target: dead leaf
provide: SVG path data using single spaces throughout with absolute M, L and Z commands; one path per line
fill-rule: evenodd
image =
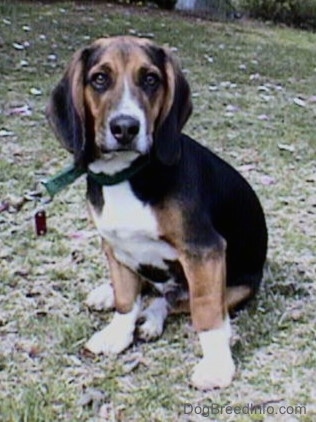
M 249 78 L 251 81 L 254 80 L 258 80 L 262 77 L 261 76 L 259 73 L 254 73 L 256 74 L 251 74 Z
M 248 172 L 256 169 L 256 165 L 252 164 L 244 164 L 246 165 L 242 165 L 238 167 L 238 170 L 242 172 Z
M 7 210 L 11 212 L 17 212 L 21 210 L 26 201 L 27 200 L 23 197 L 21 197 L 14 195 L 9 195 L 6 200 L 6 203 L 7 201 L 9 207 Z
M 310 96 L 307 100 L 308 103 L 313 103 L 311 104 L 316 103 L 316 95 L 311 95 L 313 96 Z
M 22 67 L 26 67 L 30 64 L 29 63 L 28 61 L 23 59 L 24 60 L 21 60 L 19 64 L 21 68 Z
M 260 181 L 263 185 L 267 186 L 275 184 L 276 182 L 275 178 L 271 176 L 265 175 L 263 175 L 260 177 Z
M 284 144 L 280 144 L 279 142 L 278 147 L 281 151 L 287 151 L 293 153 L 295 151 L 295 147 L 292 145 Z
M 5 113 L 10 116 L 13 115 L 26 116 L 30 116 L 32 115 L 32 111 L 30 106 L 26 104 L 25 105 L 17 106 L 9 108 L 9 110 Z
M 17 43 L 13 43 L 12 45 L 14 49 L 19 50 L 24 50 L 25 48 L 23 44 Z
M 293 99 L 294 104 L 295 104 L 301 107 L 306 107 L 306 102 L 302 99 L 298 97 L 297 97 Z
M 238 111 L 239 111 L 239 107 L 231 104 L 230 104 L 226 106 L 226 112 L 230 113 L 234 113 Z
M 259 86 L 258 86 L 257 90 L 260 92 L 268 92 L 271 90 L 265 85 L 261 85 Z
M 0 202 L 0 213 L 4 212 L 9 210 L 10 206 L 10 203 L 6 200 L 4 200 Z
M 42 91 L 40 89 L 33 87 L 30 89 L 30 93 L 35 96 L 39 96 L 42 95 Z
M 0 132 L 0 137 L 2 137 L 13 136 L 14 134 L 14 132 L 6 130 L 7 129 L 1 129 Z
M 107 400 L 108 400 L 109 396 L 106 392 L 92 388 L 84 388 L 82 393 L 78 401 L 77 400 L 77 405 L 80 406 L 84 407 L 91 406 L 95 412 L 100 406 L 102 402 L 103 403 Z
M 257 116 L 259 120 L 263 121 L 267 121 L 271 119 L 270 118 L 268 115 L 264 114 L 261 114 Z

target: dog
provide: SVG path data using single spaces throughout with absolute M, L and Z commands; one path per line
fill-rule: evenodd
M 62 78 L 52 92 L 47 111 L 48 119 L 57 137 L 68 151 L 73 154 L 75 166 L 87 172 L 87 201 L 90 214 L 102 239 L 102 247 L 108 260 L 111 282 L 95 289 L 86 299 L 89 307 L 115 309 L 114 317 L 105 328 L 94 334 L 84 347 L 95 354 L 119 354 L 132 344 L 137 324 L 139 337 L 148 341 L 161 336 L 167 315 L 171 312 L 189 311 L 202 348 L 203 356 L 194 369 L 191 383 L 198 389 L 207 390 L 226 387 L 231 383 L 235 372 L 230 346 L 231 333 L 229 311 L 244 304 L 255 295 L 260 285 L 267 251 L 267 232 L 264 214 L 257 196 L 242 176 L 226 162 L 181 131 L 192 112 L 190 88 L 177 60 L 168 49 L 157 45 L 150 40 L 128 36 L 119 36 L 99 39 L 75 53 Z M 142 286 L 149 282 L 158 293 L 146 308 L 142 310 Z

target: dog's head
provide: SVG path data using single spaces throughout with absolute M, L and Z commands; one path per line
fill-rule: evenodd
M 124 150 L 137 152 L 142 155 L 152 152 L 163 164 L 174 164 L 180 156 L 180 133 L 192 110 L 189 86 L 178 64 L 167 49 L 159 47 L 149 40 L 133 37 L 122 37 L 99 39 L 86 48 L 75 53 L 62 79 L 53 91 L 47 110 L 48 118 L 57 136 L 65 147 L 73 154 L 77 163 L 87 163 L 109 152 Z

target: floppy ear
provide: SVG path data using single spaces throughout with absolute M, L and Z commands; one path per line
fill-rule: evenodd
M 165 109 L 162 114 L 161 118 L 161 122 L 154 134 L 154 138 L 155 152 L 157 157 L 163 164 L 170 165 L 175 164 L 181 156 L 181 147 L 180 138 L 181 132 L 192 111 L 192 107 L 190 87 L 179 66 L 168 52 L 166 60 L 167 94 L 165 101 Z
M 64 147 L 70 152 L 74 154 L 75 162 L 79 161 L 85 146 L 85 116 L 83 94 L 84 77 L 83 72 L 83 51 L 80 51 L 75 54 L 64 75 L 52 92 L 50 100 L 46 110 L 46 115 L 51 126 L 56 136 Z

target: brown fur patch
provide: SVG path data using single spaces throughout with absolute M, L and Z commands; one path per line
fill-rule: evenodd
M 113 286 L 115 302 L 115 308 L 117 312 L 123 313 L 127 313 L 131 311 L 138 295 L 140 294 L 141 288 L 141 280 L 139 276 L 117 261 L 113 253 L 112 249 L 108 246 L 104 240 L 102 242 L 102 247 L 108 259 L 112 284 Z
M 179 204 L 172 200 L 163 206 L 155 209 L 156 214 L 162 238 L 166 239 L 170 243 L 176 247 L 180 255 L 179 259 L 188 282 L 190 306 L 191 315 L 194 327 L 198 331 L 207 330 L 221 326 L 225 317 L 227 312 L 227 308 L 225 296 L 226 288 L 225 242 L 223 239 L 221 247 L 192 251 L 187 249 L 185 242 L 184 227 L 183 219 Z M 187 309 L 186 301 L 180 301 L 176 307 L 176 311 L 180 312 Z

